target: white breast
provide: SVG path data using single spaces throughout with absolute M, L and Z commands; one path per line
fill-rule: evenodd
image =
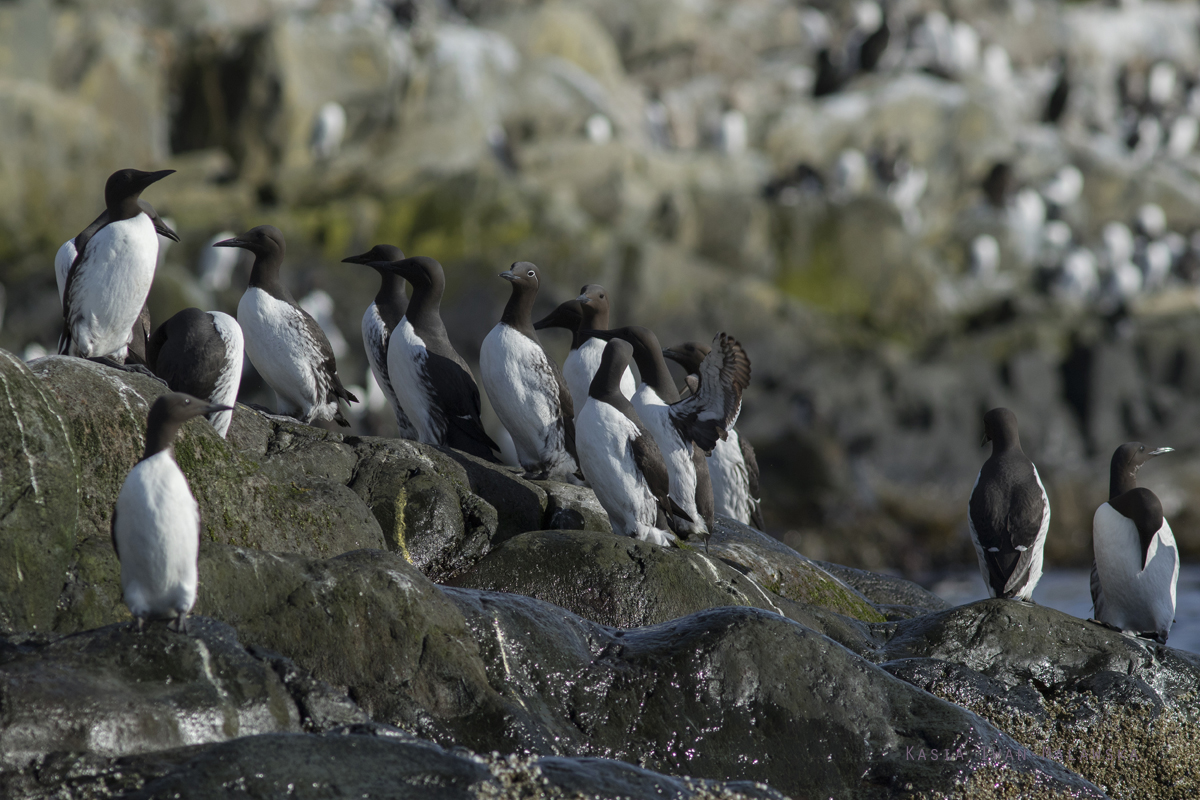
M 403 317 L 392 334 L 387 353 L 388 373 L 395 396 L 408 418 L 416 427 L 419 441 L 429 444 L 441 444 L 445 434 L 445 417 L 434 409 L 425 370 L 428 353 L 425 343 L 417 334 L 407 317 Z
M 638 472 L 632 451 L 632 442 L 640 434 L 635 424 L 611 405 L 587 397 L 578 417 L 576 425 L 576 443 L 581 467 L 601 504 L 607 512 L 614 531 L 619 534 L 667 545 L 673 538 L 670 533 L 656 528 L 657 504 L 643 476 Z
M 61 303 L 63 299 L 67 278 L 77 253 L 73 238 L 62 244 L 55 256 L 55 272 L 58 291 Z
M 564 480 L 575 471 L 576 467 L 565 449 L 564 437 L 560 427 L 561 411 L 558 386 L 546 355 L 538 344 L 509 325 L 501 323 L 493 328 L 483 342 L 480 353 L 481 378 L 493 408 L 501 422 L 511 435 L 521 464 L 529 472 L 546 472 L 555 479 Z
M 213 392 L 209 399 L 211 403 L 233 407 L 236 403 L 243 366 L 244 340 L 241 328 L 236 320 L 229 315 L 218 311 L 209 312 L 217 332 L 225 346 L 224 364 Z M 221 411 L 208 416 L 209 421 L 221 436 L 225 437 L 232 419 L 232 411 Z
M 125 602 L 135 617 L 156 618 L 173 618 L 190 610 L 194 604 L 197 590 L 197 567 L 200 521 L 198 506 L 183 475 L 169 451 L 163 451 L 136 465 L 127 477 L 117 499 L 115 535 L 121 563 L 121 579 Z
M 317 351 L 305 334 L 305 327 L 298 311 L 287 302 L 277 299 L 259 287 L 249 287 L 239 302 L 237 320 L 243 331 L 245 352 L 255 368 L 276 393 L 280 413 L 306 418 L 320 400 L 315 372 Z
M 71 354 L 86 357 L 100 357 L 119 353 L 131 342 L 133 324 L 138 319 L 154 277 L 159 244 L 153 224 L 147 215 L 142 213 L 130 219 L 110 223 L 97 232 L 86 245 L 81 261 L 75 268 L 80 273 L 73 279 L 70 299 L 73 343 Z
M 592 338 L 568 354 L 563 366 L 563 374 L 572 398 L 577 418 L 579 411 L 587 398 L 591 383 L 599 369 L 604 348 L 607 343 L 603 340 Z M 622 376 L 620 389 L 626 398 L 632 398 L 636 388 L 632 373 L 627 368 Z
M 670 496 L 691 518 L 691 522 L 677 518 L 679 528 L 689 533 L 707 534 L 707 529 L 704 520 L 697 509 L 695 496 L 697 483 L 692 444 L 683 442 L 670 420 L 668 405 L 664 403 L 655 391 L 645 383 L 640 383 L 631 401 L 639 417 L 661 451 L 670 478 Z
M 1093 539 L 1096 567 L 1104 599 L 1103 608 L 1097 610 L 1099 619 L 1127 631 L 1168 633 L 1175 616 L 1176 589 L 1179 567 L 1178 551 L 1169 524 L 1165 521 L 1151 542 L 1143 569 L 1139 535 L 1133 522 L 1105 502 L 1096 511 L 1093 523 Z
M 387 363 L 387 348 L 389 337 L 386 325 L 380 314 L 376 305 L 372 302 L 363 315 L 361 329 L 364 345 L 371 371 L 393 410 L 402 438 L 419 439 L 418 432 L 408 418 L 399 402 L 391 381 Z
M 717 441 L 711 456 L 707 459 L 714 496 L 714 509 L 716 514 L 727 516 L 749 526 L 754 509 L 754 501 L 749 492 L 749 476 L 736 430 L 729 430 L 727 439 Z

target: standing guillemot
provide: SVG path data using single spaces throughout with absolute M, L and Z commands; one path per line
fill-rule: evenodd
M 148 340 L 146 365 L 174 391 L 198 397 L 224 409 L 231 409 L 235 405 L 242 373 L 244 344 L 242 331 L 234 317 L 218 311 L 206 312 L 196 308 L 186 308 L 160 325 Z M 207 414 L 207 419 L 222 437 L 226 436 L 232 417 L 232 410 L 221 410 Z
M 158 233 L 149 211 L 139 203 L 141 191 L 175 171 L 145 172 L 133 169 L 124 169 L 111 174 L 105 186 L 105 211 L 69 243 L 76 253 L 67 266 L 61 288 L 64 323 L 59 343 L 59 354 L 95 358 L 108 357 L 120 364 L 125 360 L 135 325 L 144 306 L 154 277 L 159 247 Z M 60 272 L 59 260 L 69 254 L 65 243 L 56 259 L 56 278 Z
M 713 449 L 717 441 L 726 436 L 726 428 L 739 409 L 741 393 L 750 379 L 750 364 L 740 344 L 722 332 L 714 338 L 714 349 L 701 365 L 696 392 L 682 401 L 669 372 L 657 337 L 645 327 L 633 326 L 607 331 L 591 331 L 598 338 L 620 338 L 632 343 L 641 381 L 632 399 L 633 406 L 658 445 L 668 469 L 671 498 L 687 517 L 677 515 L 673 529 L 707 538 L 714 522 L 714 497 L 706 457 Z
M 633 347 L 626 341 L 615 339 L 605 346 L 599 368 L 577 419 L 578 453 L 583 472 L 608 515 L 614 532 L 663 546 L 678 542 L 671 524 L 673 510 L 669 495 L 670 479 L 661 453 L 653 437 L 649 434 L 631 403 L 621 391 L 620 382 L 633 354 Z
M 536 266 L 528 262 L 517 262 L 499 276 L 511 283 L 512 292 L 499 322 L 485 338 L 480 351 L 480 368 L 484 387 L 498 417 L 512 437 L 521 464 L 529 477 L 579 483 L 575 448 L 574 411 L 571 395 L 557 366 L 542 348 L 531 320 L 531 310 L 539 288 L 540 274 Z
M 481 418 L 481 401 L 478 387 L 468 365 L 452 346 L 440 314 L 440 302 L 445 290 L 445 278 L 441 264 L 429 257 L 410 257 L 394 262 L 371 262 L 365 266 L 395 274 L 407 281 L 413 288 L 406 312 L 393 331 L 389 342 L 387 358 L 388 374 L 400 405 L 417 430 L 419 442 L 448 446 L 495 462 L 492 450 L 500 450 L 483 429 Z
M 196 599 L 200 524 L 199 508 L 185 477 L 174 459 L 173 441 L 181 425 L 191 418 L 230 410 L 181 393 L 160 396 L 151 407 L 148 417 L 144 455 L 127 476 L 117 499 L 111 522 L 112 543 L 121 566 L 123 596 L 140 632 L 146 619 L 174 619 L 176 631 L 186 632 L 186 618 Z
M 243 330 L 245 351 L 255 368 L 276 393 L 279 413 L 310 423 L 315 419 L 333 420 L 348 427 L 337 401 L 358 402 L 358 398 L 345 389 L 337 373 L 336 361 L 327 337 L 311 315 L 301 309 L 280 279 L 280 270 L 285 252 L 285 239 L 277 228 L 266 225 L 254 228 L 241 236 L 215 243 L 213 247 L 237 247 L 253 252 L 255 259 L 248 286 L 238 305 L 237 320 Z
M 561 370 L 571 394 L 572 402 L 577 416 L 587 398 L 590 384 L 598 369 L 605 342 L 591 336 L 587 331 L 609 328 L 609 307 L 606 292 L 602 286 L 592 284 L 583 286 L 578 298 L 564 302 L 548 315 L 534 325 L 535 330 L 556 327 L 568 330 L 572 333 L 572 345 Z M 621 377 L 621 389 L 627 398 L 631 398 L 637 386 L 629 369 Z
M 717 441 L 707 460 L 713 490 L 715 512 L 764 531 L 759 492 L 759 471 L 754 450 L 748 441 L 740 436 L 734 428 L 740 411 L 740 404 L 738 410 L 729 421 L 726 438 Z M 664 357 L 675 361 L 684 367 L 688 374 L 689 380 L 698 374 L 703 360 L 711 351 L 710 347 L 698 342 L 689 342 L 663 350 Z
M 408 298 L 405 292 L 404 279 L 394 272 L 378 266 L 372 266 L 381 276 L 381 286 L 373 301 L 363 314 L 361 330 L 364 346 L 372 372 L 393 410 L 401 438 L 415 440 L 419 438 L 418 430 L 400 404 L 392 384 L 387 365 L 388 346 L 392 334 L 408 309 Z M 400 248 L 389 245 L 376 245 L 366 253 L 343 259 L 343 263 L 366 265 L 397 262 L 405 258 Z
M 1142 443 L 1130 442 L 1115 450 L 1110 467 L 1110 499 L 1096 510 L 1093 525 L 1094 560 L 1091 576 L 1091 591 L 1096 621 L 1109 627 L 1165 643 L 1175 616 L 1179 555 L 1171 529 L 1164 517 L 1160 501 L 1150 490 L 1136 486 L 1136 471 L 1149 459 L 1174 450 L 1168 447 L 1147 452 Z
M 982 443 L 993 442 L 993 452 L 981 469 L 969 499 L 968 519 L 971 536 L 976 548 L 980 569 L 991 596 L 1029 601 L 1042 573 L 1043 550 L 1050 519 L 1050 509 L 1046 493 L 1035 466 L 1021 450 L 1016 417 L 1009 409 L 995 408 L 984 414 L 984 434 Z

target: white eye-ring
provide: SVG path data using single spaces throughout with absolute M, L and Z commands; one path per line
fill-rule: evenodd
M 535 271 L 531 270 L 527 272 L 527 276 L 530 277 L 535 277 Z

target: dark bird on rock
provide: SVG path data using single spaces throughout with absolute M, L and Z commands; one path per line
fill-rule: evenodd
M 707 460 L 713 490 L 715 513 L 728 517 L 761 530 L 765 529 L 760 507 L 759 470 L 753 448 L 734 428 L 740 411 L 740 403 L 739 410 L 729 421 L 726 438 L 718 440 Z M 698 376 L 704 360 L 711 352 L 711 347 L 699 342 L 687 342 L 664 350 L 663 355 L 684 367 L 689 377 Z
M 235 247 L 250 251 L 255 257 L 248 287 L 239 302 L 237 320 L 243 330 L 246 355 L 259 373 L 276 393 L 279 413 L 310 423 L 317 419 L 332 420 L 343 426 L 349 426 L 339 406 L 339 400 L 358 403 L 358 398 L 346 390 L 338 375 L 335 357 L 327 336 L 312 316 L 302 309 L 282 282 L 280 273 L 286 247 L 282 233 L 273 226 L 264 224 L 237 237 L 215 243 L 213 247 Z
M 196 308 L 187 308 L 173 316 L 157 328 L 148 341 L 146 365 L 175 392 L 180 392 L 205 400 L 212 405 L 230 409 L 235 405 L 242 374 L 244 345 L 242 330 L 234 317 L 219 311 L 206 312 Z M 219 410 L 206 415 L 208 420 L 222 437 L 226 436 L 232 417 L 232 410 Z
M 406 415 L 416 428 L 419 442 L 444 445 L 493 461 L 499 448 L 484 431 L 481 419 L 481 401 L 478 387 L 468 365 L 452 346 L 440 314 L 440 303 L 445 290 L 445 278 L 441 264 L 429 257 L 410 257 L 394 262 L 372 262 L 365 266 L 390 272 L 406 280 L 413 287 L 407 310 L 390 337 L 387 356 L 388 374 L 397 398 Z
M 372 266 L 381 276 L 381 287 L 363 316 L 361 329 L 364 346 L 373 375 L 392 408 L 402 438 L 417 440 L 419 436 L 417 429 L 400 404 L 393 386 L 387 363 L 388 348 L 392 334 L 408 309 L 408 298 L 405 292 L 405 280 L 394 272 L 372 264 L 392 263 L 405 258 L 400 248 L 389 245 L 377 245 L 365 253 L 343 259 L 343 263 Z
M 61 247 L 56 258 L 56 275 L 60 284 L 64 321 L 58 353 L 89 358 L 110 358 L 118 365 L 124 363 L 154 277 L 159 250 L 158 231 L 173 239 L 179 238 L 158 219 L 152 208 L 140 202 L 141 191 L 175 171 L 145 172 L 133 169 L 124 169 L 111 174 L 105 186 L 105 210 L 82 232 Z
M 498 276 L 511 283 L 512 291 L 500 321 L 485 338 L 480 351 L 481 376 L 493 408 L 511 436 L 520 462 L 528 477 L 578 483 L 573 400 L 565 380 L 555 362 L 546 354 L 539 341 L 531 319 L 531 310 L 540 286 L 540 270 L 531 262 L 517 262 Z
M 176 630 L 186 633 L 186 619 L 195 602 L 197 592 L 200 525 L 199 507 L 186 478 L 174 458 L 173 441 L 182 424 L 191 418 L 233 410 L 180 393 L 160 396 L 151 407 L 148 417 L 144 455 L 127 476 L 118 496 L 111 523 L 112 544 L 120 562 L 123 597 L 140 631 L 148 618 L 172 620 Z
M 1148 451 L 1140 442 L 1129 442 L 1115 450 L 1110 466 L 1110 499 L 1096 510 L 1093 523 L 1094 560 L 1091 576 L 1091 591 L 1096 621 L 1115 629 L 1136 634 L 1165 644 L 1175 617 L 1179 556 L 1171 528 L 1165 519 L 1160 501 L 1151 490 L 1136 486 L 1136 472 L 1150 459 L 1174 450 L 1168 447 Z
M 991 596 L 1029 601 L 1042 573 L 1043 551 L 1050 518 L 1050 509 L 1046 493 L 1035 466 L 1021 450 L 1016 415 L 1004 408 L 996 408 L 985 413 L 983 443 L 992 442 L 993 452 L 981 469 L 969 500 L 968 519 L 972 539 L 976 549 L 981 572 Z
M 661 452 L 631 403 L 621 391 L 621 382 L 633 354 L 633 347 L 626 341 L 615 339 L 606 344 L 599 366 L 577 420 L 577 440 L 580 464 L 601 505 L 605 508 L 615 533 L 666 546 L 677 542 L 672 521 L 673 511 L 685 517 L 685 512 L 673 506 L 669 493 L 670 479 Z

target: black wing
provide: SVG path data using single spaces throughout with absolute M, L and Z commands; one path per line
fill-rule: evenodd
M 339 398 L 348 402 L 359 402 L 357 397 L 345 389 L 337 372 L 336 360 L 330 344 L 326 335 L 314 318 L 298 305 L 293 306 L 300 314 L 304 328 L 303 335 L 316 347 L 318 354 L 318 373 L 326 388 L 325 402 L 336 402 Z M 340 426 L 349 427 L 349 423 L 339 409 L 333 418 Z
M 660 512 L 664 515 L 667 527 L 674 531 L 672 508 L 672 504 L 669 498 L 669 475 L 659 448 L 651 435 L 639 426 L 639 434 L 631 442 L 633 456 L 636 467 L 645 480 L 652 494 L 657 500 Z
M 546 360 L 557 384 L 560 407 L 560 416 L 559 423 L 563 430 L 565 448 L 578 465 L 578 456 L 576 451 L 573 401 L 561 370 L 555 361 L 546 354 Z
M 758 530 L 766 530 L 761 509 L 760 484 L 759 486 L 760 473 L 754 449 L 745 436 L 739 435 L 739 442 L 747 473 L 749 495 L 753 503 L 753 510 L 751 516 L 751 522 Z
M 1090 577 L 1090 587 L 1091 597 L 1093 601 L 1093 618 L 1098 620 L 1102 618 L 1105 603 L 1102 586 L 1099 579 L 1097 563 L 1094 557 Z
M 119 561 L 120 561 L 120 555 L 115 533 L 117 517 L 117 513 L 115 505 L 114 506 L 110 523 L 110 536 L 113 549 Z
M 126 364 L 140 364 L 147 365 L 148 351 L 148 345 L 151 329 L 151 321 L 147 305 L 144 304 L 138 318 L 133 325 L 131 342 L 128 346 Z
M 713 530 L 715 518 L 715 501 L 707 461 L 704 453 L 698 445 L 693 444 L 693 459 L 696 476 L 696 487 L 695 498 L 697 508 L 709 531 Z
M 683 439 L 699 445 L 706 454 L 710 454 L 717 441 L 727 438 L 727 429 L 732 426 L 740 412 L 742 392 L 750 380 L 750 363 L 739 341 L 721 332 L 714 338 L 712 351 L 706 356 L 700 366 L 698 390 L 689 397 L 670 406 L 670 417 Z
M 214 325 L 211 315 L 198 309 L 186 309 L 157 328 L 151 336 L 147 348 L 147 364 L 158 377 L 164 380 L 172 391 L 187 393 L 199 398 L 210 399 L 225 367 L 225 345 Z M 220 346 L 213 347 L 214 342 Z
M 444 415 L 444 444 L 454 448 L 491 461 L 496 461 L 492 451 L 500 449 L 484 430 L 481 419 L 481 401 L 478 387 L 471 372 L 455 360 L 428 351 L 424 369 L 432 390 L 434 402 L 429 413 Z
M 64 286 L 62 302 L 63 318 L 63 329 L 60 335 L 58 351 L 59 355 L 68 355 L 72 339 L 72 330 L 75 321 L 71 313 L 72 303 L 72 293 L 77 273 L 76 267 L 80 264 L 84 254 L 86 245 L 92 237 L 108 223 L 109 215 L 107 209 L 79 234 L 73 239 L 76 250 L 76 255 L 68 272 Z
M 1032 563 L 1034 553 L 1033 546 L 1041 532 L 1046 516 L 1047 508 L 1033 465 L 1022 455 L 1013 453 L 1011 457 L 991 458 L 985 463 L 969 503 L 970 520 L 980 545 L 983 549 L 991 585 L 997 597 L 1011 597 L 1013 588 L 1024 580 Z

